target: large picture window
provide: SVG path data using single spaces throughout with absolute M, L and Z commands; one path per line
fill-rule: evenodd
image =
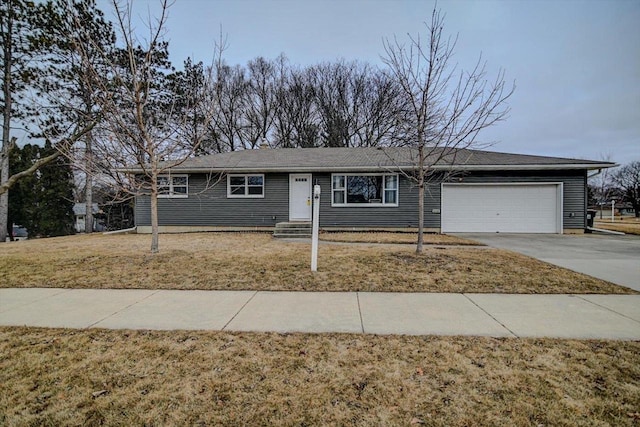
M 242 175 L 234 174 L 232 175 L 228 175 L 228 189 L 227 196 L 230 198 L 264 198 L 264 175 L 261 174 L 257 175 Z
M 184 198 L 188 197 L 188 175 L 159 175 L 157 179 L 158 191 L 158 197 L 163 198 Z
M 392 174 L 377 175 L 373 174 L 352 175 L 348 174 L 332 174 L 332 206 L 374 206 L 378 205 L 393 206 L 398 206 L 398 175 Z

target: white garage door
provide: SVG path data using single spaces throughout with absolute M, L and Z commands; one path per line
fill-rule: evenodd
M 443 184 L 442 189 L 442 197 L 441 222 L 442 232 L 494 232 L 517 233 L 560 233 L 562 229 L 561 224 L 561 186 L 557 184 L 505 185 Z

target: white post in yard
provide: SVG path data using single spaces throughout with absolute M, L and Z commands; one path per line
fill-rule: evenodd
M 313 191 L 313 202 L 312 225 L 312 239 L 311 262 L 311 271 L 316 273 L 317 269 L 318 243 L 319 225 L 319 216 L 320 198 L 321 190 L 319 185 L 315 185 Z
M 614 222 L 614 218 L 615 204 L 615 200 L 612 200 L 612 205 L 611 218 L 611 222 Z

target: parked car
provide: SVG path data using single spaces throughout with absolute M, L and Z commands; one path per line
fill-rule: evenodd
M 24 240 L 28 239 L 28 233 L 27 229 L 19 225 L 14 225 L 13 228 L 13 235 L 14 241 L 17 241 Z

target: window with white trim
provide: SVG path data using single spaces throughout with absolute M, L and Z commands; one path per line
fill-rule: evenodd
M 264 174 L 232 174 L 227 176 L 227 197 L 232 198 L 264 198 Z
M 159 175 L 157 179 L 158 193 L 158 198 L 184 198 L 188 197 L 188 175 Z
M 378 205 L 391 206 L 398 206 L 398 174 L 332 174 L 332 206 L 374 206 Z

